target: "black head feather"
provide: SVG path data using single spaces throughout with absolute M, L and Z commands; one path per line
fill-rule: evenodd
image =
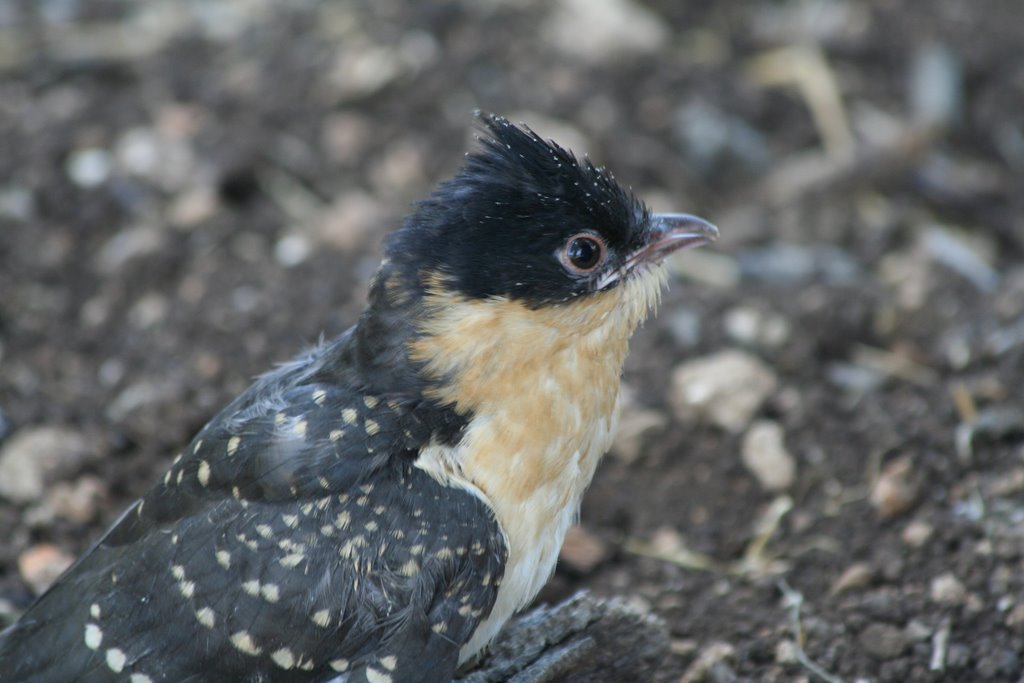
M 566 301 L 597 290 L 603 273 L 620 266 L 624 258 L 643 244 L 650 213 L 633 195 L 619 186 L 609 172 L 538 136 L 531 130 L 494 115 L 478 114 L 482 135 L 479 148 L 467 155 L 466 162 L 453 179 L 444 183 L 407 218 L 401 229 L 391 236 L 387 256 L 411 287 L 421 287 L 426 274 L 442 273 L 448 286 L 465 296 L 476 298 L 505 296 L 535 307 Z M 558 257 L 569 238 L 584 231 L 598 235 L 607 246 L 607 257 L 599 268 L 587 273 L 574 272 Z

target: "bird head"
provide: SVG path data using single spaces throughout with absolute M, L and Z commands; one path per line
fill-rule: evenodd
M 658 280 L 656 268 L 673 250 L 705 244 L 717 238 L 717 228 L 700 218 L 684 214 L 653 214 L 632 194 L 618 185 L 611 173 L 520 126 L 496 115 L 478 114 L 482 132 L 479 149 L 469 154 L 460 172 L 423 202 L 389 242 L 388 257 L 406 277 L 406 285 L 432 290 L 440 287 L 469 299 L 499 299 L 512 301 L 531 309 L 567 306 L 581 299 L 593 298 L 637 279 Z
M 388 241 L 384 261 L 371 290 L 370 305 L 359 326 L 368 360 L 382 378 L 390 376 L 399 356 L 412 361 L 411 381 L 434 385 L 427 393 L 467 411 L 479 411 L 481 402 L 471 395 L 490 378 L 536 365 L 538 357 L 554 358 L 570 347 L 594 360 L 589 373 L 606 372 L 616 385 L 630 335 L 658 300 L 665 280 L 662 260 L 674 250 L 705 244 L 717 238 L 717 228 L 702 219 L 684 214 L 654 214 L 616 181 L 610 172 L 499 116 L 480 114 L 480 142 L 454 177 L 421 202 Z

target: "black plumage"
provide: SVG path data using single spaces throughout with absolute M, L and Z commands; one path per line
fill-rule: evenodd
M 452 288 L 469 297 L 507 296 L 534 306 L 550 305 L 595 291 L 599 279 L 597 271 L 587 277 L 568 277 L 556 259 L 538 259 L 538 255 L 554 254 L 569 233 L 592 230 L 606 239 L 611 255 L 605 267 L 612 269 L 643 244 L 649 233 L 650 213 L 643 204 L 616 183 L 611 173 L 536 135 L 532 130 L 515 126 L 503 118 L 483 115 L 488 136 L 482 139 L 480 152 L 469 155 L 464 166 L 453 179 L 441 185 L 407 221 L 410 228 L 393 233 L 390 244 L 394 262 L 416 285 L 416 272 L 433 269 L 449 274 Z
M 459 648 L 494 600 L 506 552 L 499 528 L 483 502 L 466 492 L 443 486 L 412 465 L 419 445 L 457 419 L 411 396 L 376 395 L 319 379 L 323 366 L 351 341 L 351 333 L 266 376 L 205 427 L 165 475 L 0 641 L 0 680 L 307 681 L 346 671 L 346 681 L 433 680 L 431 671 L 455 669 Z

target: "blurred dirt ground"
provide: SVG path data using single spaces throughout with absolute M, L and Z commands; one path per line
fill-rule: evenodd
M 5 0 L 0 15 L 0 613 L 16 613 L 160 474 L 195 431 L 255 375 L 355 321 L 384 236 L 414 201 L 456 168 L 469 141 L 472 109 L 496 110 L 604 163 L 656 208 L 697 212 L 722 227 L 720 244 L 673 261 L 674 281 L 657 317 L 637 335 L 625 377 L 629 390 L 620 438 L 598 473 L 545 601 L 582 588 L 625 598 L 668 621 L 673 645 L 656 681 L 1020 681 L 1024 675 L 1024 59 L 1021 6 L 1013 0 L 729 2 L 538 0 L 446 3 L 235 0 Z

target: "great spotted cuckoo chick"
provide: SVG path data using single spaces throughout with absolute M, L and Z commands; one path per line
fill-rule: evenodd
M 665 277 L 661 262 L 671 251 L 708 243 L 718 235 L 715 227 L 691 215 L 654 215 L 602 169 L 500 117 L 481 115 L 483 136 L 459 172 L 419 205 L 387 242 L 386 256 L 371 285 L 368 307 L 350 330 L 261 378 L 203 428 L 158 482 L 10 628 L 0 635 L 0 681 L 327 681 L 353 683 L 444 682 L 497 635 L 509 618 L 533 599 L 552 572 L 567 529 L 578 513 L 579 502 L 614 434 L 621 371 L 630 336 L 658 299 Z

